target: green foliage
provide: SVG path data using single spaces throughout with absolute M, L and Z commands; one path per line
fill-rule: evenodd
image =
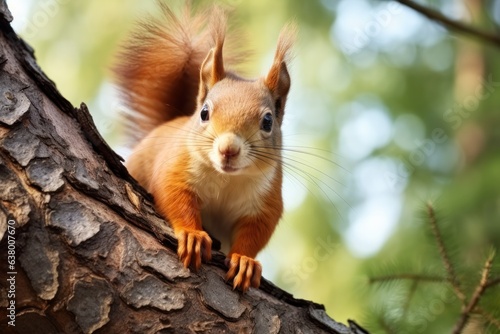
M 500 287 L 500 277 L 498 267 L 499 261 L 495 259 L 495 251 L 491 250 L 484 261 L 482 268 L 477 265 L 477 259 L 471 264 L 463 265 L 465 259 L 471 255 L 475 258 L 480 257 L 474 251 L 461 245 L 454 257 L 443 237 L 442 229 L 433 206 L 430 202 L 427 206 L 427 218 L 429 230 L 431 231 L 436 255 L 426 254 L 425 258 L 428 262 L 439 256 L 442 268 L 418 268 L 410 264 L 411 269 L 396 266 L 392 271 L 399 271 L 392 274 L 371 274 L 370 284 L 379 285 L 380 289 L 375 292 L 379 296 L 373 299 L 380 302 L 382 295 L 389 295 L 384 306 L 388 311 L 375 309 L 370 320 L 373 324 L 373 328 L 377 328 L 382 331 L 392 332 L 394 328 L 399 328 L 398 332 L 426 332 L 439 333 L 453 327 L 453 333 L 462 333 L 469 326 L 475 325 L 474 329 L 481 332 L 489 330 L 498 330 L 498 291 L 494 292 Z
M 287 212 L 270 244 L 260 256 L 267 277 L 298 296 L 326 304 L 327 310 L 336 320 L 357 319 L 375 333 L 449 333 L 461 316 L 463 303 L 450 284 L 437 239 L 431 228 L 425 203 L 429 200 L 435 203 L 438 224 L 448 257 L 468 302 L 474 293 L 491 250 L 500 248 L 500 157 L 499 153 L 500 49 L 446 30 L 393 1 L 304 1 L 224 0 L 218 2 L 233 9 L 230 19 L 253 54 L 249 59 L 248 72 L 252 78 L 265 71 L 270 64 L 279 30 L 290 19 L 296 20 L 300 29 L 292 70 L 292 89 L 284 126 L 288 164 L 286 182 Z M 8 0 L 20 33 L 35 50 L 40 64 L 74 106 L 83 101 L 89 104 L 98 128 L 118 150 L 122 144 L 117 117 L 119 106 L 109 70 L 119 45 L 137 20 L 156 10 L 154 1 L 127 1 Z M 447 15 L 491 31 L 499 29 L 498 0 L 482 2 L 439 0 L 426 3 Z M 476 333 L 500 332 L 500 287 L 498 283 L 483 294 L 478 305 L 489 313 L 485 317 L 472 316 L 468 331 Z M 500 259 L 495 256 L 490 271 L 490 280 L 500 276 Z M 400 274 L 432 276 L 437 280 L 395 278 Z M 370 285 L 368 277 L 394 277 Z M 194 6 L 203 6 L 203 1 L 194 1 Z

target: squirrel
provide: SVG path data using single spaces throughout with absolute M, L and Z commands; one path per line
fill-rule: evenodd
M 255 80 L 246 79 L 225 68 L 238 57 L 226 56 L 227 50 L 223 49 L 226 39 L 226 15 L 222 9 L 214 7 L 207 12 L 192 14 L 188 7 L 182 15 L 177 15 L 166 5 L 160 3 L 162 18 L 144 21 L 123 48 L 114 71 L 119 89 L 124 97 L 125 104 L 131 111 L 127 117 L 129 131 L 145 135 L 133 149 L 126 165 L 131 175 L 153 196 L 156 209 L 172 226 L 178 241 L 178 256 L 183 265 L 198 270 L 202 262 L 211 260 L 212 236 L 221 242 L 221 250 L 227 254 L 226 263 L 228 268 L 226 279 L 233 282 L 233 289 L 247 291 L 250 286 L 259 288 L 262 270 L 261 264 L 255 258 L 268 242 L 283 214 L 282 186 L 281 127 L 291 81 L 288 69 L 289 57 L 295 34 L 294 24 L 287 24 L 280 33 L 273 62 L 267 74 Z

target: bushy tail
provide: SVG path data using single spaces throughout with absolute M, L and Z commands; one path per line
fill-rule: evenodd
M 116 81 L 123 96 L 127 109 L 125 116 L 129 138 L 135 141 L 139 140 L 156 127 L 165 122 L 180 116 L 191 115 L 195 110 L 200 78 L 200 67 L 211 48 L 215 45 L 216 41 L 224 40 L 226 19 L 225 14 L 220 8 L 214 7 L 206 11 L 193 15 L 190 8 L 185 8 L 181 15 L 177 15 L 163 3 L 159 3 L 162 14 L 159 18 L 150 18 L 141 22 L 138 28 L 123 48 L 118 57 L 118 63 L 114 68 Z

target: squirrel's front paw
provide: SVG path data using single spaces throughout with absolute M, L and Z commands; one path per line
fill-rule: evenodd
M 226 275 L 226 280 L 233 280 L 233 289 L 237 288 L 245 292 L 249 289 L 250 286 L 257 288 L 259 287 L 262 272 L 262 268 L 260 263 L 252 258 L 242 255 L 236 253 L 232 253 L 226 260 L 229 269 Z
M 212 240 L 206 232 L 201 230 L 182 230 L 175 233 L 178 240 L 178 250 L 177 252 L 180 260 L 186 268 L 192 264 L 197 271 L 200 268 L 202 259 L 208 262 L 211 258 L 211 252 Z

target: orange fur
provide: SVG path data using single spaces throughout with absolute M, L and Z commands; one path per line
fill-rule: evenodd
M 253 258 L 267 244 L 283 212 L 282 192 L 281 137 L 281 124 L 290 83 L 286 59 L 292 44 L 293 29 L 286 27 L 280 36 L 274 62 L 268 74 L 258 80 L 247 80 L 225 70 L 226 50 L 222 53 L 225 37 L 225 15 L 220 9 L 212 10 L 211 15 L 183 16 L 180 20 L 167 7 L 162 6 L 165 22 L 154 21 L 145 25 L 122 53 L 122 60 L 117 67 L 118 82 L 129 106 L 136 113 L 129 116 L 130 125 L 147 134 L 134 149 L 127 163 L 130 173 L 153 195 L 158 212 L 169 220 L 179 241 L 178 254 L 184 265 L 198 269 L 202 261 L 208 261 L 211 256 L 212 236 L 220 240 L 224 251 L 228 252 L 228 279 L 233 280 L 233 287 L 245 291 L 251 286 L 258 288 L 262 271 L 260 263 Z

